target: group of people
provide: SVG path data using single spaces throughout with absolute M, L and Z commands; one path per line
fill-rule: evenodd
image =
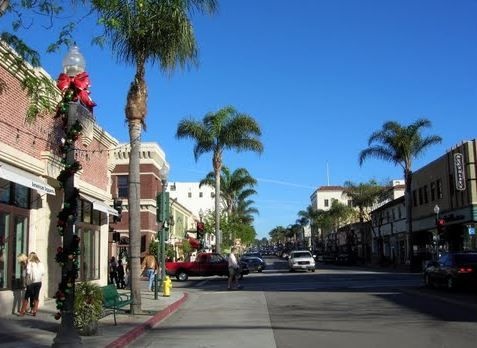
M 45 268 L 35 252 L 31 252 L 28 256 L 22 253 L 18 255 L 17 259 L 20 264 L 22 272 L 23 286 L 25 289 L 24 295 L 18 315 L 20 316 L 24 316 L 28 309 L 31 316 L 36 316 L 39 306 L 39 297 L 42 284 L 42 279 L 45 272 Z
M 109 282 L 110 284 L 114 284 L 119 289 L 125 289 L 127 284 L 126 285 L 125 268 L 121 259 L 117 260 L 114 256 L 110 258 L 109 265 Z

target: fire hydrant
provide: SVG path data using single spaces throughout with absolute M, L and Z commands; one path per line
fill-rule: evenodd
M 165 276 L 163 284 L 163 295 L 164 297 L 168 297 L 170 296 L 170 292 L 172 287 L 172 282 L 169 276 Z

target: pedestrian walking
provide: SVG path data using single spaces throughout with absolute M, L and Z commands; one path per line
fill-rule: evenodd
M 125 281 L 125 271 L 124 266 L 121 259 L 118 260 L 117 273 L 117 288 L 120 289 L 125 289 L 126 286 Z
M 117 262 L 115 257 L 113 256 L 112 256 L 109 262 L 109 283 L 117 286 L 118 282 L 117 273 L 118 262 Z
M 142 263 L 142 271 L 141 273 L 145 275 L 148 279 L 148 287 L 149 291 L 153 290 L 154 279 L 156 271 L 157 271 L 158 267 L 156 259 L 154 256 L 155 255 L 147 254 Z
M 21 308 L 23 301 L 25 298 L 25 294 L 27 286 L 27 279 L 26 270 L 28 262 L 28 257 L 25 253 L 21 253 L 17 256 L 17 260 L 20 265 L 20 273 L 21 275 L 20 282 L 19 286 L 21 290 L 19 295 L 19 299 L 17 303 L 19 303 Z M 34 301 L 33 296 L 32 296 L 28 298 L 28 299 L 30 306 L 30 313 L 33 309 L 34 305 Z
M 29 299 L 33 297 L 33 307 L 30 313 L 35 317 L 39 307 L 40 292 L 42 284 L 42 280 L 45 270 L 43 263 L 41 263 L 36 253 L 35 252 L 31 252 L 28 257 L 26 268 L 26 289 L 24 298 L 19 314 L 22 317 L 25 313 L 29 304 Z
M 230 290 L 238 289 L 242 289 L 242 285 L 241 287 L 238 282 L 238 278 L 240 274 L 240 267 L 238 262 L 237 261 L 236 254 L 237 250 L 234 246 L 233 248 L 232 246 L 230 254 L 228 258 L 228 270 L 229 274 L 228 281 L 228 285 L 227 289 Z

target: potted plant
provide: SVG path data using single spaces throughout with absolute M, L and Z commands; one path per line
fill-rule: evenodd
M 102 317 L 103 309 L 102 307 L 103 303 L 103 297 L 101 288 L 97 284 L 90 282 L 81 282 L 76 284 L 75 290 L 74 313 L 74 325 L 80 335 L 87 336 L 96 335 L 98 328 L 98 320 Z

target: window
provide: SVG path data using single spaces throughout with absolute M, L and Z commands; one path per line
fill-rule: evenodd
M 140 251 L 141 253 L 146 251 L 146 236 L 144 235 L 142 235 L 141 238 Z
M 437 191 L 437 198 L 439 199 L 443 198 L 442 183 L 441 179 L 438 179 L 436 182 L 437 189 L 436 193 Z
M 188 198 L 192 198 L 192 193 L 190 192 L 188 192 Z
M 329 201 L 330 200 L 326 199 L 324 201 L 324 207 L 328 207 L 329 205 Z
M 422 187 L 418 189 L 419 203 L 419 205 L 422 205 L 423 203 L 423 192 Z
M 202 198 L 203 196 L 203 192 L 199 192 L 199 197 Z
M 100 232 L 98 226 L 84 224 L 78 228 L 78 234 L 80 238 L 80 253 L 78 261 L 79 261 L 79 279 L 82 281 L 94 280 L 100 278 Z
M 414 207 L 417 207 L 417 194 L 416 190 L 413 190 L 412 194 L 413 204 Z
M 211 196 L 210 194 L 211 198 L 213 198 L 215 197 L 215 193 L 213 192 L 211 192 Z
M 83 200 L 81 200 L 80 210 L 81 208 L 80 215 L 80 221 L 83 222 L 91 224 L 92 222 L 92 217 L 93 207 L 91 202 Z
M 426 185 L 424 185 L 423 190 L 424 202 L 425 204 L 428 203 L 428 186 Z
M 18 207 L 28 209 L 30 206 L 30 189 L 24 186 L 2 179 L 0 179 L 0 202 L 4 203 Z
M 117 177 L 117 184 L 118 194 L 118 198 L 128 198 L 128 176 L 122 175 L 118 176 Z
M 431 201 L 434 201 L 436 198 L 436 184 L 435 182 L 431 182 L 430 187 Z

